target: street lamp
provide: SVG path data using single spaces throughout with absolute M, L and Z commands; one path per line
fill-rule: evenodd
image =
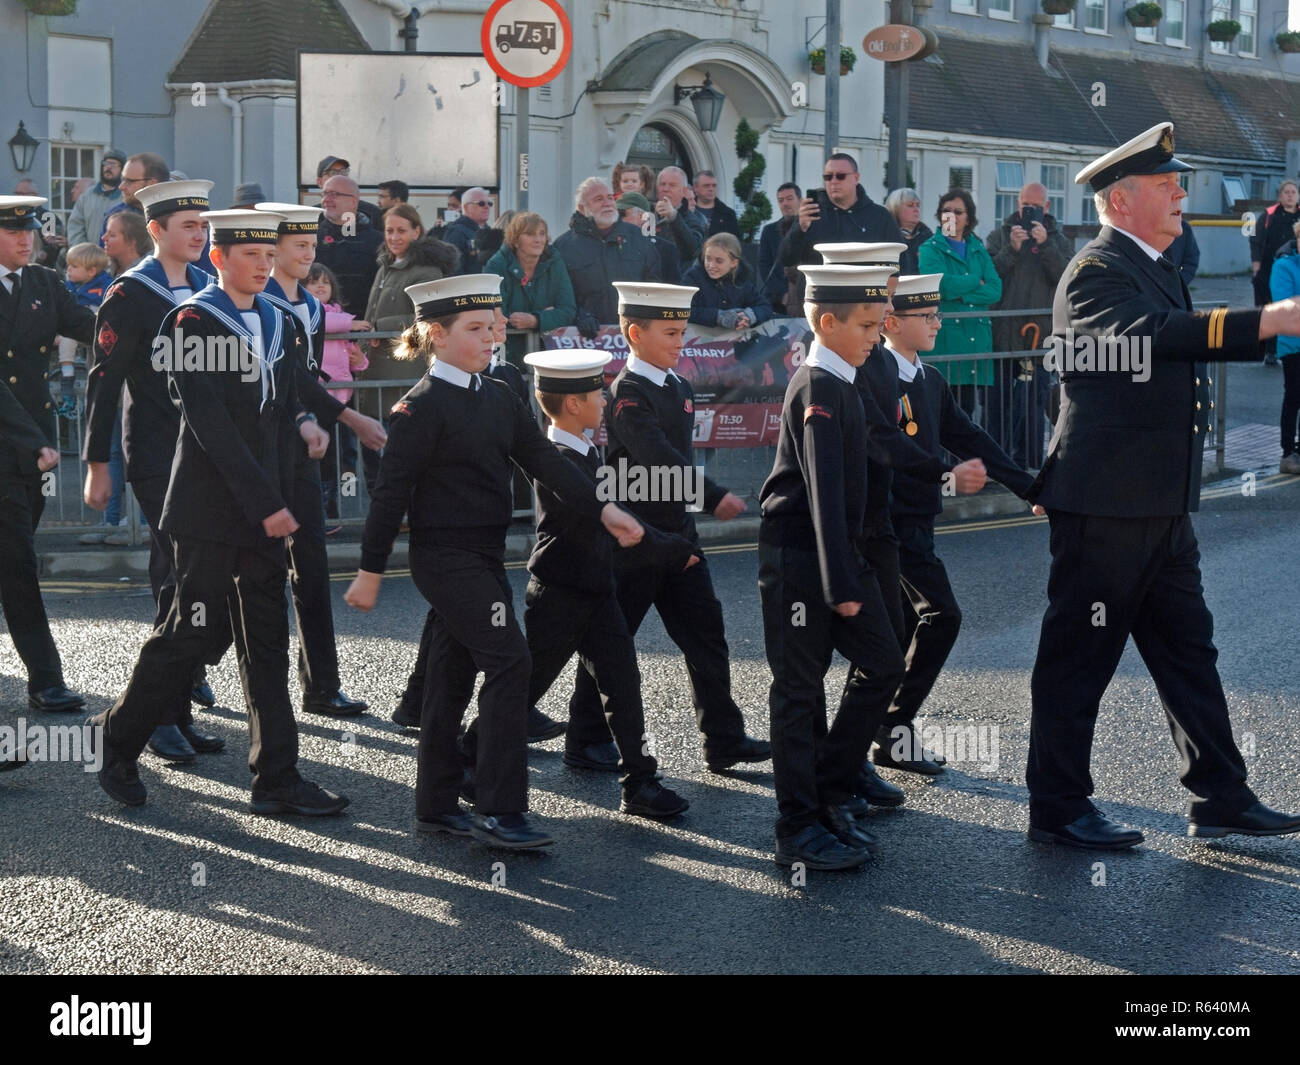
M 15 136 L 9 139 L 8 144 L 15 169 L 18 173 L 25 173 L 31 168 L 39 142 L 26 131 L 24 122 L 20 120 Z
M 725 96 L 713 87 L 710 77 L 706 71 L 704 82 L 702 86 L 686 86 L 674 85 L 674 104 L 679 103 L 684 99 L 690 99 L 697 116 L 697 122 L 702 132 L 712 132 L 716 130 L 720 119 Z

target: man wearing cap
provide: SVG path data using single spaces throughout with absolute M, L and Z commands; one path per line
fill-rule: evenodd
M 291 509 L 302 525 L 289 544 L 291 594 L 299 633 L 298 673 L 306 712 L 338 717 L 358 715 L 368 708 L 365 702 L 348 697 L 340 687 L 321 490 L 319 460 L 309 456 L 305 445 L 298 447 Z M 306 359 L 300 364 L 298 384 L 301 402 L 325 432 L 331 432 L 336 420 L 352 428 L 364 446 L 379 452 L 387 438 L 382 424 L 339 402 L 320 382 L 320 359 L 325 337 L 325 314 L 320 304 L 302 285 L 314 261 L 320 208 L 260 201 L 256 209 L 281 215 L 274 269 L 264 291 L 265 298 L 292 315 L 301 337 L 299 349 Z
M 44 508 L 46 483 L 53 484 L 59 456 L 53 406 L 47 375 L 56 334 L 90 344 L 93 333 L 94 313 L 78 305 L 57 274 L 42 266 L 28 265 L 38 225 L 36 209 L 46 202 L 42 197 L 0 196 L 0 367 L 0 382 L 5 390 L 0 428 L 0 602 L 14 646 L 28 671 L 29 706 L 39 710 L 72 711 L 85 705 L 81 697 L 65 687 L 60 659 L 51 634 L 39 586 L 34 534 Z
M 643 233 L 654 248 L 659 258 L 661 280 L 667 283 L 679 283 L 681 279 L 682 263 L 680 252 L 674 240 L 658 235 L 652 206 L 645 196 L 637 192 L 623 192 L 616 201 L 620 220 L 634 226 Z M 684 227 L 684 223 L 674 221 L 670 224 Z
M 240 183 L 235 188 L 230 209 L 240 209 L 247 210 L 256 208 L 257 204 L 267 200 L 259 182 Z
M 143 214 L 143 207 L 136 194 L 143 188 L 170 180 L 170 170 L 162 156 L 151 152 L 144 152 L 131 155 L 123 166 L 121 182 L 122 201 L 113 205 L 105 212 L 97 240 L 102 245 L 108 218 L 124 210 L 133 211 L 138 214 Z
M 68 219 L 68 234 L 69 246 L 93 240 L 95 234 L 103 233 L 105 216 L 109 209 L 122 200 L 121 188 L 123 167 L 128 157 L 120 149 L 112 148 L 105 152 L 100 163 L 100 180 L 81 195 L 73 206 Z
M 260 295 L 271 272 L 281 216 L 255 211 L 203 212 L 210 227 L 218 280 L 166 314 L 153 356 L 181 413 L 181 425 L 160 525 L 173 540 L 176 584 L 173 606 L 164 625 L 145 643 L 126 690 L 110 710 L 90 721 L 104 726 L 104 763 L 98 778 L 106 793 L 123 805 L 140 806 L 147 798 L 135 761 L 161 716 L 186 696 L 193 673 L 213 643 L 209 625 L 224 601 L 232 625 L 250 726 L 253 813 L 319 815 L 339 813 L 349 801 L 301 778 L 297 769 L 297 734 L 287 688 L 288 622 L 283 599 L 286 570 L 284 539 L 299 526 L 288 507 L 299 440 L 318 458 L 329 439 L 302 408 L 297 396 L 298 332 L 287 315 Z
M 117 278 L 107 289 L 96 318 L 95 338 L 87 380 L 84 456 L 87 467 L 84 497 L 88 507 L 103 510 L 111 495 L 110 452 L 114 435 L 121 432 L 126 475 L 147 522 L 150 536 L 149 579 L 156 606 L 154 630 L 165 624 L 175 596 L 172 541 L 161 529 L 162 512 L 180 427 L 180 415 L 169 396 L 166 375 L 153 365 L 153 343 L 168 312 L 214 281 L 198 265 L 209 231 L 200 214 L 209 208 L 210 180 L 153 183 L 137 192 L 155 250 Z M 197 753 L 221 751 L 225 741 L 195 725 L 190 709 L 191 700 L 210 706 L 214 701 L 200 665 L 194 675 L 193 689 L 167 711 L 147 743 L 150 750 L 169 761 L 192 762 Z M 220 619 L 213 621 L 214 645 L 204 662 L 215 666 L 224 651 L 219 635 L 230 626 Z M 123 403 L 123 418 L 117 419 L 118 403 Z
M 1300 831 L 1300 818 L 1264 807 L 1248 787 L 1246 767 L 1234 741 L 1201 583 L 1198 546 L 1188 512 L 1198 508 L 1204 443 L 1212 415 L 1210 362 L 1257 360 L 1260 342 L 1278 335 L 1300 335 L 1300 303 L 1289 299 L 1263 307 L 1192 312 L 1189 293 L 1176 268 L 1161 254 L 1180 233 L 1183 192 L 1177 175 L 1192 168 L 1174 157 L 1173 124 L 1163 122 L 1088 165 L 1075 180 L 1090 183 L 1103 229 L 1069 264 L 1056 290 L 1050 353 L 1062 371 L 1061 409 L 1035 494 L 1050 518 L 1052 560 L 1046 609 L 1031 683 L 1032 711 L 1028 767 L 1030 839 L 1092 849 L 1123 849 L 1142 843 L 1143 834 L 1107 819 L 1091 802 L 1090 752 L 1099 705 L 1131 635 L 1155 682 L 1181 759 L 1180 780 L 1190 792 L 1189 836 L 1214 838 L 1232 833 L 1271 835 Z
M 350 165 L 348 161 L 334 156 L 326 156 L 318 163 L 317 172 L 318 187 L 323 191 L 328 180 L 337 176 L 350 177 Z M 371 226 L 382 233 L 383 225 L 383 209 L 376 205 L 358 198 L 357 213 L 365 217 Z

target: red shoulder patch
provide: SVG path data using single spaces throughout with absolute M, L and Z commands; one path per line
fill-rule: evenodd
M 613 416 L 616 417 L 626 408 L 639 408 L 638 402 L 631 399 L 619 399 L 615 405 Z
M 831 411 L 826 408 L 816 404 L 811 404 L 805 410 L 803 421 L 806 423 L 813 416 L 831 419 L 832 415 Z
M 110 325 L 106 321 L 100 327 L 96 340 L 97 344 L 106 355 L 111 355 L 118 339 L 117 335 Z
M 176 321 L 178 324 L 188 319 L 200 320 L 200 314 L 195 308 L 184 308 L 177 316 Z
M 390 414 L 397 415 L 395 414 L 411 415 L 411 408 L 408 402 L 404 400 L 399 400 L 390 410 Z
M 693 413 L 693 405 L 692 400 L 688 398 L 684 400 L 683 409 L 685 413 Z

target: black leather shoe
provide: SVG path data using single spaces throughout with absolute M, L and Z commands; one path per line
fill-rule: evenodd
M 906 795 L 903 790 L 883 780 L 875 771 L 874 767 L 869 762 L 864 764 L 854 787 L 854 794 L 865 799 L 870 805 L 888 808 L 900 807 L 905 801 Z
M 303 712 L 332 717 L 347 717 L 360 715 L 368 711 L 368 704 L 364 701 L 352 699 L 340 690 L 329 693 L 303 693 Z
M 169 725 L 156 728 L 147 743 L 147 749 L 170 763 L 188 763 L 196 760 L 196 752 L 186 739 L 177 726 Z
M 563 735 L 567 729 L 567 724 L 551 718 L 534 706 L 530 708 L 528 719 L 528 743 L 536 743 L 546 741 Z
M 82 696 L 60 685 L 55 685 L 28 694 L 29 706 L 33 709 L 50 712 L 66 712 L 84 709 L 85 704 Z
M 216 705 L 215 694 L 205 679 L 198 679 L 191 690 L 191 701 L 198 706 L 205 708 L 210 708 Z
M 619 755 L 616 745 L 611 741 L 574 747 L 566 746 L 563 757 L 564 763 L 570 767 L 607 772 L 619 772 Z
M 429 815 L 425 817 L 416 819 L 416 832 L 420 834 L 448 834 L 460 837 L 470 837 L 471 833 L 472 817 L 458 808 L 453 812 Z
M 547 832 L 532 827 L 524 814 L 483 815 L 476 813 L 472 819 L 470 834 L 476 840 L 492 847 L 507 849 L 529 849 L 548 846 L 555 842 Z
M 792 837 L 777 836 L 774 860 L 779 864 L 788 867 L 799 861 L 806 869 L 823 870 L 843 870 L 860 866 L 870 858 L 870 853 L 865 847 L 849 848 L 833 834 L 819 823 L 808 826 Z
M 828 805 L 823 812 L 822 823 L 840 842 L 851 849 L 864 847 L 873 855 L 878 852 L 879 844 L 877 837 L 868 830 L 849 813 L 845 805 Z
M 1259 800 L 1242 812 L 1226 817 L 1214 817 L 1208 823 L 1193 819 L 1189 821 L 1188 835 L 1197 838 L 1218 838 L 1232 834 L 1255 836 L 1284 835 L 1300 831 L 1300 815 L 1286 814 L 1267 807 Z
M 143 805 L 147 797 L 147 792 L 138 775 L 138 766 L 136 761 L 120 757 L 105 743 L 103 747 L 104 763 L 97 775 L 101 788 L 112 798 L 123 805 L 135 807 Z
M 1141 832 L 1121 825 L 1108 819 L 1098 811 L 1093 810 L 1070 823 L 1057 829 L 1047 829 L 1030 826 L 1028 834 L 1029 839 L 1038 842 L 1054 843 L 1084 849 L 1109 850 L 1120 850 L 1130 848 L 1144 842 L 1144 837 Z
M 943 756 L 924 748 L 919 737 L 910 725 L 900 724 L 881 730 L 876 739 L 876 745 L 872 752 L 872 760 L 878 766 L 935 777 L 944 772 L 943 766 L 946 761 Z
M 345 796 L 327 791 L 313 782 L 299 778 L 283 786 L 253 793 L 250 805 L 251 812 L 263 815 L 296 814 L 307 816 L 322 816 L 340 813 L 351 801 Z
M 196 753 L 214 753 L 223 750 L 226 742 L 222 737 L 199 728 L 193 722 L 177 726 L 181 734 Z
M 410 706 L 404 699 L 391 715 L 391 720 L 403 728 L 420 729 L 420 706 Z
M 629 791 L 625 790 L 622 795 L 620 812 L 656 820 L 667 820 L 678 816 L 689 809 L 689 802 L 673 791 L 654 780 L 641 783 Z
M 707 768 L 712 772 L 723 772 L 741 763 L 756 763 L 771 760 L 771 747 L 769 742 L 747 737 L 729 750 L 717 755 L 706 755 Z

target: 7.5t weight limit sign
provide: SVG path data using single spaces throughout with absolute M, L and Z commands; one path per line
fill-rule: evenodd
M 563 70 L 570 56 L 572 45 L 572 30 L 567 16 L 557 0 L 496 0 L 484 17 L 481 27 L 481 48 L 486 61 L 502 79 L 519 88 L 527 88 L 549 83 Z

